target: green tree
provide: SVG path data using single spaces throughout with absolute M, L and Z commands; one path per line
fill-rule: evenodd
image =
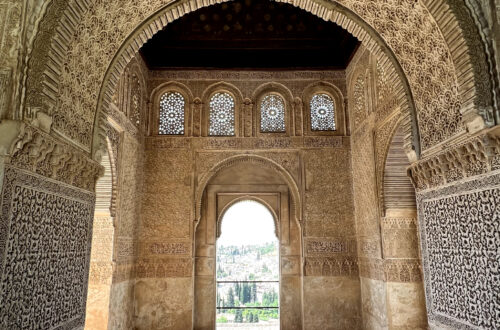
M 251 297 L 252 302 L 256 302 L 257 300 L 257 287 L 256 283 L 253 283 L 251 291 Z
M 253 323 L 259 323 L 259 316 L 257 312 L 254 316 L 253 321 Z
M 249 323 L 253 323 L 253 319 L 254 317 L 252 312 L 250 312 L 247 314 L 246 321 Z
M 243 298 L 242 302 L 245 304 L 246 303 L 251 302 L 251 289 L 248 283 L 243 283 Z
M 230 287 L 227 296 L 227 306 L 230 307 L 234 307 L 235 302 L 234 299 L 234 294 L 233 289 L 234 288 Z
M 239 308 L 236 312 L 234 322 L 237 323 L 242 323 L 243 321 L 243 317 L 242 312 Z

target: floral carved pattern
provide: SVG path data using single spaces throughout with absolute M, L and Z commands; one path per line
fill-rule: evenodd
M 449 50 L 437 24 L 422 1 L 388 1 L 340 0 L 337 2 L 353 11 L 378 32 L 393 51 L 407 76 L 417 105 L 419 125 L 423 150 L 451 137 L 462 130 L 459 98 L 455 70 Z M 85 4 L 84 8 L 90 8 L 79 13 L 82 17 L 77 25 L 72 27 L 75 31 L 67 42 L 64 53 L 66 59 L 57 74 L 59 88 L 56 92 L 61 100 L 54 110 L 54 128 L 83 145 L 90 146 L 91 134 L 100 87 L 109 64 L 124 40 L 147 18 L 165 6 L 169 2 L 160 0 L 144 2 L 139 4 L 129 0 L 114 2 L 96 0 Z M 161 21 L 163 25 L 195 9 L 200 5 L 194 3 L 180 4 L 178 8 L 167 8 L 168 15 Z M 148 32 L 137 33 L 136 41 L 147 38 L 158 28 L 147 27 Z M 317 5 L 312 11 L 328 18 L 336 19 L 334 13 L 318 12 L 323 7 Z

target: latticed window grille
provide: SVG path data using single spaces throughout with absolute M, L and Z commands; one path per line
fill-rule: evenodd
M 159 134 L 166 135 L 184 135 L 185 107 L 185 99 L 180 93 L 176 92 L 167 92 L 161 96 L 160 101 L 160 113 L 159 130 Z
M 261 114 L 260 126 L 261 132 L 285 132 L 285 105 L 283 100 L 281 96 L 274 94 L 269 94 L 264 97 L 261 102 L 260 110 Z
M 231 136 L 235 135 L 235 105 L 234 98 L 230 94 L 223 92 L 219 92 L 214 94 L 210 100 L 210 111 L 209 118 L 210 122 L 209 127 L 209 136 Z
M 332 99 L 329 95 L 325 94 L 315 94 L 311 99 L 310 104 L 311 130 L 320 131 L 333 131 L 336 129 L 335 116 L 335 112 L 334 103 Z

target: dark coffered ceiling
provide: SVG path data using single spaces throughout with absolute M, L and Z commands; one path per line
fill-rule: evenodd
M 359 44 L 358 40 L 345 30 L 334 23 L 327 22 L 305 11 L 291 5 L 264 0 L 239 0 L 204 8 L 184 16 L 157 33 L 140 51 L 150 69 L 178 69 L 182 68 L 203 69 L 345 69 Z

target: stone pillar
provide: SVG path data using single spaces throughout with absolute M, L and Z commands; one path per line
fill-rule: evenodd
M 384 262 L 384 277 L 386 282 L 387 322 L 389 329 L 411 328 L 416 329 L 427 329 L 427 323 L 424 291 L 422 281 L 418 239 L 417 220 L 416 210 L 404 209 L 389 209 L 381 220 Z

